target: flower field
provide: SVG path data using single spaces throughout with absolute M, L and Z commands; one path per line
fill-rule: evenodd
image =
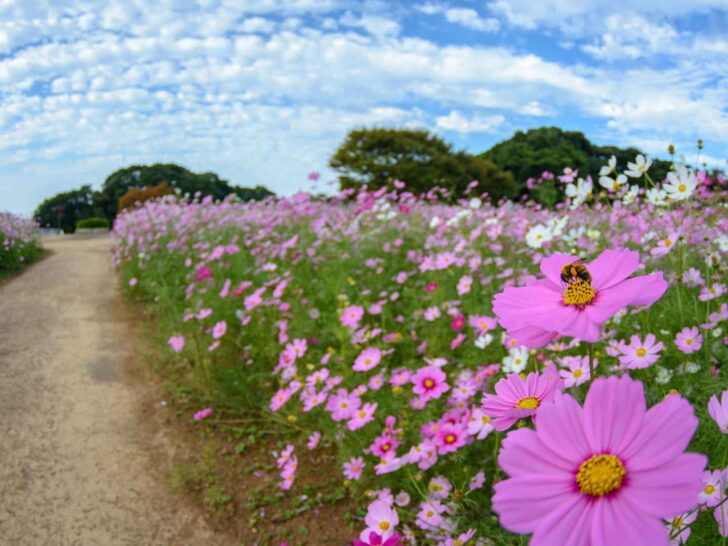
M 728 461 L 728 348 L 725 253 L 728 249 L 725 183 L 678 164 L 665 182 L 653 183 L 648 174 L 649 162 L 639 158 L 628 166 L 606 165 L 597 184 L 566 169 L 559 179 L 569 199 L 550 211 L 528 202 L 491 204 L 472 182 L 467 196 L 454 203 L 440 190 L 415 197 L 401 181 L 377 192 L 344 192 L 325 201 L 306 194 L 254 203 L 191 201 L 169 196 L 122 213 L 114 223 L 114 259 L 129 294 L 151 307 L 167 352 L 200 402 L 193 419 L 200 428 L 216 416 L 259 416 L 263 427 L 280 431 L 286 442 L 269 455 L 282 491 L 297 496 L 305 485 L 297 475 L 300 463 L 320 449 L 333 449 L 340 486 L 359 508 L 348 534 L 354 544 L 411 544 L 658 545 L 671 543 L 720 544 L 728 532 L 725 472 Z
M 36 223 L 8 212 L 0 212 L 0 274 L 18 269 L 29 263 L 39 255 L 41 251 L 38 227 Z

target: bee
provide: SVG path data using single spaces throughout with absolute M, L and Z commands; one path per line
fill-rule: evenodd
M 591 276 L 589 272 L 581 259 L 567 264 L 561 269 L 560 279 L 567 284 L 577 280 L 581 280 L 587 283 L 591 283 Z

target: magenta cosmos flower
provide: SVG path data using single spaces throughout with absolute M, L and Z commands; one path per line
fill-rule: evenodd
M 412 376 L 411 381 L 413 384 L 413 392 L 418 395 L 424 401 L 435 398 L 439 398 L 443 393 L 449 390 L 449 386 L 446 382 L 447 375 L 436 366 L 427 366 L 421 368 Z
M 499 381 L 495 386 L 495 394 L 484 394 L 482 409 L 484 413 L 492 419 L 491 424 L 495 430 L 502 431 L 507 429 L 520 419 L 536 415 L 544 403 L 551 401 L 563 386 L 563 382 L 556 374 L 550 373 L 540 374 L 532 372 L 524 379 L 518 374 L 511 374 Z
M 582 264 L 585 274 L 570 276 L 568 283 L 561 279 L 562 269 L 567 265 L 579 261 L 578 257 L 560 253 L 552 255 L 541 261 L 540 268 L 546 279 L 530 279 L 525 287 L 507 287 L 493 298 L 493 309 L 500 323 L 507 331 L 509 336 L 532 348 L 541 347 L 561 335 L 569 336 L 588 342 L 596 342 L 599 338 L 601 325 L 620 310 L 630 305 L 651 305 L 663 295 L 668 286 L 661 272 L 639 277 L 629 278 L 639 266 L 639 253 L 626 249 L 605 250 L 592 262 Z
M 597 379 L 592 385 L 582 408 L 574 398 L 565 394 L 540 409 L 535 430 L 519 429 L 508 434 L 499 457 L 499 464 L 511 477 L 495 485 L 493 508 L 499 515 L 501 525 L 516 533 L 533 533 L 531 546 L 568 545 L 612 546 L 617 544 L 667 546 L 669 541 L 663 521 L 683 514 L 697 505 L 706 459 L 703 454 L 683 453 L 699 423 L 690 404 L 678 395 L 670 395 L 647 411 L 642 384 L 626 376 Z

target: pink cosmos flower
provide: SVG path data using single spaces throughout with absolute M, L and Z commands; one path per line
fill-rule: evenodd
M 129 287 L 133 287 L 137 285 L 138 281 L 136 277 L 132 277 L 128 282 Z
M 674 535 L 670 542 L 672 544 L 682 544 L 686 543 L 691 533 L 691 528 L 690 524 L 694 522 L 697 517 L 698 513 L 697 511 L 691 511 L 691 512 L 677 516 L 664 524 L 670 536 Z
M 478 334 L 481 335 L 493 329 L 497 326 L 497 322 L 494 318 L 486 316 L 475 315 L 470 317 L 469 322 L 470 326 L 477 330 Z
M 533 533 L 530 545 L 572 545 L 611 546 L 617 544 L 668 545 L 668 536 L 662 522 L 689 511 L 696 505 L 706 459 L 703 455 L 684 452 L 698 424 L 690 404 L 678 395 L 669 395 L 647 412 L 642 384 L 626 376 L 595 379 L 582 407 L 569 395 L 558 396 L 553 403 L 544 405 L 539 412 L 535 430 L 521 429 L 510 432 L 504 442 L 498 463 L 511 477 L 494 485 L 493 510 L 499 514 L 502 527 L 517 533 Z
M 419 369 L 410 379 L 414 386 L 412 391 L 425 401 L 432 399 L 436 399 L 449 390 L 449 386 L 446 382 L 447 375 L 439 368 L 435 366 L 427 366 Z
M 564 382 L 564 387 L 569 388 L 573 386 L 578 386 L 590 380 L 591 376 L 589 357 L 587 356 L 582 357 L 578 356 L 570 356 L 561 358 L 561 363 L 566 369 L 559 370 L 559 374 Z M 595 368 L 596 366 L 596 358 L 595 360 Z
M 724 434 L 728 434 L 728 389 L 721 394 L 720 402 L 716 395 L 713 395 L 709 401 L 708 408 L 709 415 L 717 424 L 720 430 Z
M 307 443 L 307 447 L 310 451 L 311 450 L 315 449 L 318 445 L 320 441 L 321 437 L 321 433 L 318 431 L 314 431 L 309 437 Z
M 373 455 L 384 459 L 393 458 L 396 454 L 396 449 L 400 442 L 396 438 L 386 433 L 376 437 L 370 448 Z
M 702 346 L 703 338 L 697 327 L 685 327 L 676 335 L 675 342 L 676 345 L 679 350 L 686 354 L 690 354 L 699 350 Z
M 619 348 L 621 355 L 619 359 L 621 365 L 630 369 L 639 369 L 648 367 L 654 364 L 659 358 L 659 354 L 665 346 L 660 342 L 656 342 L 655 336 L 651 333 L 646 336 L 644 343 L 638 335 L 632 335 L 629 345 L 621 344 Z
M 461 296 L 470 292 L 473 280 L 470 275 L 464 275 L 459 279 L 457 286 L 457 293 Z
M 495 430 L 502 431 L 508 429 L 519 419 L 535 415 L 541 412 L 546 403 L 552 401 L 563 385 L 561 379 L 552 373 L 542 374 L 531 372 L 524 381 L 519 374 L 510 374 L 496 383 L 495 388 L 496 394 L 484 394 L 482 409 L 484 413 L 490 416 Z
M 369 347 L 364 349 L 356 359 L 352 368 L 355 371 L 359 371 L 361 372 L 370 370 L 377 366 L 381 361 L 382 353 L 380 349 L 376 347 Z
M 213 339 L 219 339 L 226 333 L 227 325 L 225 320 L 216 323 L 213 329 L 213 334 L 212 332 Z
M 347 462 L 343 464 L 343 474 L 345 478 L 349 480 L 356 481 L 360 479 L 362 471 L 366 465 L 362 457 L 356 457 Z
M 212 271 L 213 270 L 208 267 L 201 267 L 196 271 L 195 282 L 197 282 L 198 283 L 208 278 L 212 275 Z
M 394 533 L 395 528 L 399 521 L 396 510 L 389 504 L 381 500 L 376 500 L 369 505 L 365 521 L 367 529 L 361 533 L 360 539 L 365 540 L 369 538 L 372 532 L 377 533 L 383 539 L 389 539 Z
M 474 436 L 479 440 L 481 440 L 488 436 L 494 429 L 493 425 L 492 425 L 490 416 L 486 415 L 480 408 L 473 408 L 468 423 L 467 428 L 468 434 Z
M 470 491 L 476 490 L 482 488 L 485 482 L 485 475 L 483 471 L 479 471 L 470 481 L 468 487 Z
M 717 506 L 725 497 L 725 489 L 728 482 L 725 477 L 723 471 L 717 470 L 712 471 L 705 471 L 703 477 L 703 487 L 698 496 L 700 503 L 712 507 Z
M 340 318 L 342 325 L 354 329 L 359 327 L 359 323 L 362 318 L 364 314 L 364 309 L 360 306 L 353 305 L 346 308 L 343 311 Z
M 426 285 L 424 290 L 428 293 L 434 292 L 438 287 L 438 283 L 436 282 L 431 282 Z
M 204 419 L 209 416 L 213 413 L 213 409 L 209 407 L 198 411 L 193 415 L 193 419 L 198 422 Z
M 680 232 L 670 232 L 665 238 L 658 241 L 655 247 L 651 249 L 650 253 L 654 256 L 661 256 L 666 254 L 670 252 L 678 240 L 680 236 Z
M 460 331 L 465 326 L 466 320 L 465 316 L 461 315 L 457 315 L 452 321 L 450 326 L 453 331 Z
M 347 423 L 347 428 L 352 431 L 357 430 L 373 420 L 378 405 L 376 402 L 372 403 L 368 402 L 352 413 L 352 416 Z
M 639 267 L 639 252 L 624 249 L 605 250 L 594 261 L 584 264 L 591 277 L 590 282 L 574 276 L 567 284 L 561 280 L 561 269 L 569 263 L 580 261 L 578 257 L 557 253 L 542 260 L 540 268 L 546 279 L 529 279 L 525 287 L 507 287 L 493 298 L 493 309 L 501 324 L 511 337 L 517 338 L 519 342 L 533 348 L 541 347 L 561 335 L 569 336 L 588 342 L 596 342 L 600 336 L 600 326 L 621 309 L 631 305 L 651 305 L 663 295 L 668 286 L 661 272 L 639 277 L 628 278 Z
M 174 335 L 169 338 L 168 343 L 173 351 L 177 352 L 181 351 L 184 347 L 185 343 L 185 337 L 182 335 Z
M 337 390 L 336 394 L 330 395 L 327 401 L 326 409 L 330 412 L 333 420 L 338 421 L 347 420 L 351 418 L 354 413 L 361 405 L 361 399 L 353 393 L 349 394 L 347 390 L 342 388 Z
M 373 531 L 372 530 L 366 540 L 360 540 L 356 538 L 353 539 L 352 546 L 404 546 L 400 536 L 396 533 L 387 539 L 383 539 L 382 536 Z
M 455 451 L 464 445 L 467 436 L 466 432 L 461 426 L 448 423 L 440 427 L 435 436 L 434 441 L 440 455 Z

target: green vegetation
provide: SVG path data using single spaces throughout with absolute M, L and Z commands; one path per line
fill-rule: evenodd
M 89 229 L 102 228 L 109 229 L 109 222 L 106 218 L 96 217 L 93 217 L 84 219 L 78 221 L 76 225 L 76 229 Z
M 330 166 L 340 173 L 340 182 L 342 189 L 357 188 L 365 184 L 372 190 L 387 187 L 392 188 L 396 179 L 407 183 L 407 190 L 417 194 L 426 193 L 436 186 L 449 190 L 452 196 L 462 196 L 470 181 L 479 180 L 479 191 L 487 191 L 494 201 L 504 198 L 517 196 L 517 187 L 511 175 L 501 170 L 489 160 L 476 157 L 461 151 L 453 151 L 452 146 L 440 138 L 424 130 L 372 128 L 352 130 L 330 160 Z
M 53 227 L 62 229 L 67 233 L 73 232 L 80 220 L 96 217 L 104 217 L 111 226 L 120 208 L 119 200 L 133 190 L 151 187 L 166 183 L 172 191 L 191 195 L 210 196 L 214 199 L 222 199 L 232 194 L 237 196 L 241 201 L 259 200 L 274 194 L 261 185 L 251 188 L 233 186 L 212 172 L 195 173 L 179 165 L 158 163 L 151 165 L 133 165 L 116 171 L 109 175 L 103 183 L 100 191 L 94 191 L 90 185 L 83 185 L 78 189 L 60 193 L 43 201 L 35 211 L 34 218 L 43 227 Z
M 524 132 L 519 130 L 510 139 L 497 144 L 479 156 L 495 163 L 499 168 L 511 172 L 519 186 L 519 191 L 524 194 L 527 178 L 538 178 L 544 171 L 560 174 L 566 165 L 578 171 L 580 176 L 592 175 L 597 178 L 600 168 L 614 155 L 617 159 L 617 164 L 625 166 L 642 152 L 635 147 L 621 148 L 614 146 L 598 146 L 589 141 L 582 132 L 566 131 L 556 127 L 542 127 Z M 671 165 L 670 161 L 654 160 L 650 173 L 654 180 L 661 181 L 666 177 Z M 552 185 L 554 190 L 559 191 L 558 186 Z

